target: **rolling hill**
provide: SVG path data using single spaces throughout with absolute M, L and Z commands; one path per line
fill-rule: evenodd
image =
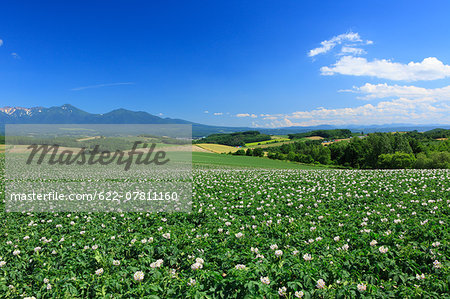
M 220 133 L 228 133 L 253 130 L 248 127 L 237 127 L 213 126 L 196 123 L 181 119 L 165 118 L 159 117 L 143 111 L 132 111 L 124 109 L 117 109 L 104 114 L 95 114 L 84 111 L 70 104 L 65 105 L 46 108 L 47 107 L 36 107 L 28 108 L 7 106 L 0 109 L 0 132 L 3 132 L 3 125 L 6 124 L 105 124 L 192 124 L 193 138 L 207 136 L 211 134 Z M 420 131 L 425 131 L 440 127 L 441 128 L 450 128 L 450 125 L 421 125 L 399 124 L 393 124 L 389 125 L 370 125 L 364 126 L 350 125 L 338 128 L 347 128 L 355 132 L 365 131 L 365 133 L 376 132 L 405 131 L 417 130 Z M 335 129 L 339 127 L 328 125 L 317 125 L 319 126 L 301 127 L 269 128 L 257 128 L 260 133 L 274 135 L 283 135 L 306 132 L 314 130 L 322 130 Z

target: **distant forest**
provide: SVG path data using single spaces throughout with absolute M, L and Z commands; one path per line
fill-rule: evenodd
M 332 130 L 316 130 L 304 133 L 288 134 L 289 139 L 298 139 L 308 137 L 317 136 L 322 137 L 326 139 L 343 139 L 348 138 L 352 136 L 352 132 L 350 130 L 346 129 L 336 129 Z
M 435 129 L 427 132 L 420 133 L 416 131 L 400 133 L 372 133 L 365 136 L 356 136 L 349 140 L 332 143 L 326 146 L 319 140 L 309 140 L 305 139 L 279 146 L 264 148 L 268 158 L 273 159 L 286 160 L 298 162 L 340 166 L 358 169 L 402 169 L 415 168 L 419 169 L 436 168 L 450 169 L 450 130 L 440 129 Z M 248 149 L 236 151 L 235 155 L 244 155 L 263 156 L 260 150 Z M 298 139 L 299 134 L 294 134 Z
M 245 132 L 240 132 L 225 134 L 213 134 L 199 140 L 194 143 L 209 143 L 225 145 L 232 146 L 245 146 L 246 143 L 250 143 L 271 140 L 271 135 L 262 134 L 258 131 L 243 131 Z

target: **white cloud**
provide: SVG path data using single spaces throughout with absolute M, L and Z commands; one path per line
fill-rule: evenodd
M 257 115 L 255 114 L 243 113 L 239 113 L 241 114 L 236 114 L 236 117 L 246 117 L 257 118 Z
M 3 44 L 3 40 L 0 39 L 0 46 L 4 45 Z
M 205 110 L 204 113 L 207 114 L 210 112 L 207 110 Z
M 346 92 L 350 92 L 359 93 L 365 95 L 360 99 L 368 99 L 366 100 L 375 99 L 393 97 L 420 98 L 423 97 L 428 97 L 433 98 L 437 100 L 444 100 L 450 101 L 450 86 L 446 86 L 441 88 L 428 89 L 423 87 L 399 85 L 377 84 L 366 83 L 366 84 L 360 87 L 354 87 L 350 90 L 340 90 Z
M 273 115 L 267 114 L 260 114 L 260 117 L 262 117 L 262 119 L 267 120 L 275 120 L 279 117 Z
M 264 127 L 312 126 L 326 124 L 339 126 L 352 124 L 361 125 L 405 123 L 424 124 L 450 124 L 450 85 L 440 88 L 426 88 L 409 85 L 401 85 L 375 84 L 367 83 L 362 86 L 347 90 L 340 90 L 346 92 L 351 92 L 361 94 L 363 99 L 386 99 L 375 103 L 369 103 L 353 107 L 333 108 L 329 108 L 319 107 L 315 109 L 295 112 L 284 114 L 261 114 L 258 122 L 252 122 Z
M 70 89 L 73 91 L 76 91 L 95 88 L 107 87 L 123 85 L 133 85 L 136 83 L 132 82 L 119 82 L 117 83 L 110 83 L 102 84 L 87 86 L 79 87 Z
M 216 116 L 220 116 L 224 114 L 221 112 L 217 112 L 213 114 Z
M 273 127 L 288 126 L 307 126 L 323 124 L 339 125 L 356 124 L 361 125 L 399 123 L 406 123 L 429 124 L 433 123 L 450 124 L 450 86 L 431 89 L 409 85 L 368 84 L 343 91 L 360 94 L 360 99 L 370 100 L 377 99 L 385 99 L 374 104 L 367 104 L 354 107 L 347 107 L 334 109 L 321 107 L 305 111 L 299 111 L 288 114 L 265 114 L 261 119 L 267 121 L 264 125 Z M 310 57 L 329 51 L 338 45 L 342 45 L 335 64 L 320 68 L 322 75 L 332 75 L 336 74 L 358 76 L 368 76 L 391 80 L 406 81 L 435 80 L 450 77 L 450 65 L 446 65 L 435 57 L 429 57 L 420 62 L 399 63 L 384 59 L 376 59 L 370 60 L 356 56 L 365 54 L 363 47 L 372 44 L 372 41 L 363 41 L 357 32 L 350 35 L 340 35 L 321 43 L 321 47 L 314 49 L 309 52 Z
M 362 55 L 367 53 L 361 48 L 347 46 L 343 46 L 341 50 L 341 54 L 344 55 L 349 55 L 347 54 L 356 55 Z
M 407 64 L 397 63 L 386 59 L 369 61 L 365 58 L 349 56 L 344 56 L 337 61 L 332 67 L 322 67 L 321 70 L 322 75 L 331 75 L 338 74 L 358 76 L 369 76 L 392 80 L 416 81 L 423 80 L 435 80 L 450 77 L 450 65 L 446 65 L 434 57 L 425 58 L 422 62 L 410 62 Z
M 12 54 L 11 52 L 11 56 L 16 59 L 20 59 L 20 57 L 17 53 L 13 52 Z
M 376 104 L 367 104 L 354 107 L 348 107 L 332 109 L 320 107 L 316 109 L 303 111 L 298 111 L 288 114 L 276 114 L 269 116 L 266 114 L 264 119 L 268 122 L 258 122 L 262 126 L 276 127 L 295 126 L 308 126 L 328 124 L 333 125 L 346 125 L 350 124 L 363 125 L 381 124 L 402 123 L 429 124 L 450 124 L 450 112 L 449 97 L 438 97 L 445 92 L 431 90 L 430 94 L 439 94 L 439 96 L 434 97 L 427 94 L 420 98 L 418 93 L 412 98 L 401 97 L 391 100 L 382 101 Z M 446 94 L 450 88 L 445 88 Z
M 313 57 L 317 55 L 326 53 L 328 52 L 338 45 L 342 44 L 346 45 L 342 48 L 348 47 L 348 43 L 357 44 L 372 44 L 372 41 L 363 41 L 358 33 L 349 32 L 335 36 L 329 40 L 321 41 L 321 46 L 313 49 L 308 52 L 308 57 Z

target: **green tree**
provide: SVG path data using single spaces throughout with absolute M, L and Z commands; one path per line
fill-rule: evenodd
M 416 159 L 413 154 L 410 154 L 401 152 L 397 152 L 393 154 L 381 154 L 379 157 L 378 162 L 380 167 L 386 169 L 406 169 L 411 168 L 415 165 Z
M 414 167 L 414 168 L 423 169 L 431 168 L 432 161 L 430 158 L 429 159 L 425 153 L 422 152 L 417 154 L 416 161 Z
M 287 160 L 291 161 L 295 161 L 297 156 L 293 151 L 290 151 L 287 156 Z
M 284 144 L 282 145 L 281 145 L 280 149 L 283 154 L 288 154 L 290 152 L 295 150 L 293 145 L 291 144 Z
M 392 138 L 391 134 L 381 133 L 376 133 L 372 134 L 369 134 L 368 137 L 364 140 L 364 144 L 363 148 L 365 148 L 367 152 L 363 159 L 364 161 L 365 167 L 376 168 L 378 161 L 378 157 L 382 154 L 386 154 L 393 153 L 392 142 L 391 140 Z M 363 155 L 363 150 L 359 154 Z
M 245 155 L 246 154 L 244 150 L 242 149 L 241 149 L 237 150 L 237 151 L 232 154 L 234 155 Z
M 402 134 L 395 134 L 394 137 L 394 148 L 395 152 L 411 153 L 413 152 L 411 147 L 406 136 Z
M 264 156 L 264 152 L 263 149 L 259 148 L 255 148 L 254 150 L 253 148 L 253 156 L 262 157 Z
M 449 169 L 450 167 L 450 153 L 448 152 L 432 152 L 430 153 L 431 163 L 430 168 L 439 169 Z

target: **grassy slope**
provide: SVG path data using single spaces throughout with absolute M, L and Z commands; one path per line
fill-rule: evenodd
M 325 167 L 309 165 L 304 165 L 297 163 L 276 160 L 272 160 L 265 158 L 242 156 L 223 155 L 210 153 L 197 152 L 193 152 L 192 155 L 193 166 L 221 166 L 234 167 L 238 168 L 241 167 L 262 168 L 285 169 L 325 169 Z

